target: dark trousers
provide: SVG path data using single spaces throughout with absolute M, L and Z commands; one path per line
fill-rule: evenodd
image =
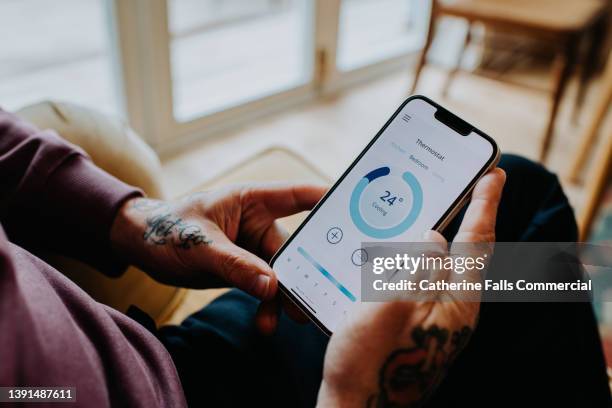
M 469 344 L 452 366 L 444 380 L 426 406 L 431 407 L 505 406 L 596 407 L 612 406 L 602 348 L 592 307 L 589 303 L 483 303 L 479 323 Z M 276 334 L 269 337 L 259 335 L 252 321 L 258 301 L 242 292 L 233 290 L 185 320 L 181 325 L 161 328 L 158 335 L 174 359 L 190 406 L 257 406 L 314 407 L 321 378 L 324 354 L 328 338 L 311 324 L 296 324 L 283 315 Z M 496 231 L 498 241 L 514 241 L 568 242 L 577 240 L 577 230 L 573 212 L 555 176 L 540 166 L 518 156 L 504 155 L 500 164 L 508 176 L 499 210 Z M 452 241 L 462 218 L 461 213 L 445 231 L 447 238 Z

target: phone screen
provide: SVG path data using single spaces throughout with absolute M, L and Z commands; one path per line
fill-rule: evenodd
M 368 259 L 368 253 L 362 247 L 362 242 L 419 242 L 424 232 L 437 226 L 496 158 L 497 148 L 492 139 L 471 127 L 461 134 L 436 118 L 437 105 L 422 97 L 413 97 L 404 103 L 385 126 L 315 208 L 306 220 L 274 257 L 272 264 L 283 290 L 295 302 L 326 332 L 333 332 L 360 300 L 361 267 Z

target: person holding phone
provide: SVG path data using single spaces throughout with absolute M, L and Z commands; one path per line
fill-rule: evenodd
M 360 304 L 362 266 L 368 262 L 368 251 L 362 243 L 372 242 L 384 244 L 421 242 L 423 232 L 431 230 L 442 231 L 467 201 L 478 180 L 495 167 L 500 159 L 500 149 L 491 137 L 424 96 L 415 95 L 405 100 L 382 128 L 320 201 L 307 218 L 275 254 L 271 263 L 278 278 L 281 291 L 297 305 L 325 333 L 330 334 L 345 321 Z
M 268 185 L 229 187 L 167 202 L 143 198 L 141 193 L 97 168 L 82 151 L 51 132 L 41 131 L 0 110 L 0 177 L 2 187 L 0 214 L 0 387 L 67 385 L 77 390 L 76 406 L 241 406 L 266 403 L 271 406 L 313 406 L 318 400 L 319 406 L 410 406 L 428 401 L 435 407 L 489 399 L 492 394 L 513 388 L 516 400 L 527 399 L 534 374 L 551 374 L 540 382 L 549 401 L 556 401 L 561 393 L 567 400 L 594 407 L 609 400 L 599 338 L 589 305 L 562 307 L 562 320 L 553 306 L 524 315 L 521 321 L 511 319 L 506 308 L 483 305 L 481 309 L 460 304 L 428 307 L 404 301 L 360 309 L 332 337 L 327 347 L 328 338 L 313 325 L 301 325 L 288 318 L 303 319 L 303 313 L 290 303 L 285 303 L 287 314 L 279 312 L 278 279 L 267 262 L 287 238 L 275 219 L 313 207 L 325 193 L 326 187 L 303 185 Z M 570 209 L 553 175 L 523 159 L 505 156 L 500 162 L 510 181 L 504 189 L 504 172 L 494 168 L 475 184 L 469 208 L 445 229 L 446 238 L 433 231 L 425 238 L 444 247 L 447 239 L 476 241 L 536 239 L 575 239 L 575 223 Z M 129 262 L 140 266 L 159 281 L 184 287 L 205 288 L 222 283 L 237 287 L 179 325 L 155 329 L 143 317 L 140 323 L 97 302 L 34 254 L 44 248 L 82 259 L 111 276 L 119 274 Z M 430 349 L 432 344 L 440 344 L 448 351 L 425 370 L 407 370 L 393 359 L 406 350 Z M 553 367 L 559 346 L 567 354 L 562 375 Z M 550 393 L 555 380 L 575 383 L 560 393 Z M 489 376 L 497 376 L 483 391 L 475 387 Z M 495 351 L 498 360 L 507 364 L 489 372 Z M 510 336 L 500 338 L 490 337 L 505 325 Z M 524 353 L 516 362 L 506 357 Z M 451 343 L 439 343 L 442 338 L 457 340 Z M 555 340 L 558 347 L 545 347 Z

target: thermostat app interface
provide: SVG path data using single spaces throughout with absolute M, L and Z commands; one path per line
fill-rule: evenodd
M 413 99 L 407 103 L 383 132 L 356 163 L 275 259 L 273 267 L 279 279 L 291 296 L 332 333 L 360 300 L 361 266 L 368 261 L 368 254 L 362 247 L 362 242 L 388 241 L 397 242 L 419 242 L 425 231 L 433 227 L 495 153 L 492 144 L 477 133 L 462 136 L 434 118 L 436 107 L 421 99 Z

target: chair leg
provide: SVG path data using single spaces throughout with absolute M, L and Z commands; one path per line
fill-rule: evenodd
M 448 91 L 457 73 L 461 68 L 462 60 L 463 62 L 465 52 L 471 41 L 471 36 L 472 26 L 470 22 L 468 22 L 468 26 L 466 34 L 463 42 L 459 51 L 458 57 L 455 65 L 449 72 L 442 90 L 442 96 L 445 97 L 448 95 Z
M 593 172 L 593 176 L 587 188 L 587 201 L 586 206 L 580 218 L 579 226 L 580 232 L 580 241 L 586 241 L 591 231 L 593 222 L 600 206 L 606 189 L 610 184 L 610 177 L 612 169 L 612 134 L 609 134 L 603 150 L 597 153 L 597 165 Z
M 612 102 L 612 54 L 611 54 L 600 89 L 601 91 L 598 102 L 595 106 L 595 111 L 593 116 L 581 138 L 581 142 L 569 173 L 569 180 L 574 183 L 578 182 L 580 173 L 586 161 L 588 155 L 596 140 L 598 131 Z
M 540 162 L 545 162 L 548 154 L 554 131 L 554 127 L 560 103 L 575 64 L 576 48 L 576 42 L 575 38 L 570 38 L 566 43 L 564 48 L 557 53 L 554 65 L 554 75 L 551 107 L 548 120 L 544 134 L 540 151 Z
M 433 38 L 434 27 L 436 18 L 434 11 L 433 6 L 432 7 L 431 15 L 430 19 L 426 38 L 424 46 L 416 65 L 413 82 L 410 91 L 411 95 L 415 93 L 420 76 L 423 68 L 426 63 L 427 54 L 430 48 Z
M 572 115 L 572 121 L 576 123 L 580 114 L 586 93 L 588 89 L 589 81 L 593 75 L 597 68 L 598 63 L 597 58 L 602 46 L 602 44 L 605 40 L 606 33 L 605 20 L 601 23 L 597 23 L 587 35 L 588 44 L 587 51 L 581 66 L 578 89 Z

